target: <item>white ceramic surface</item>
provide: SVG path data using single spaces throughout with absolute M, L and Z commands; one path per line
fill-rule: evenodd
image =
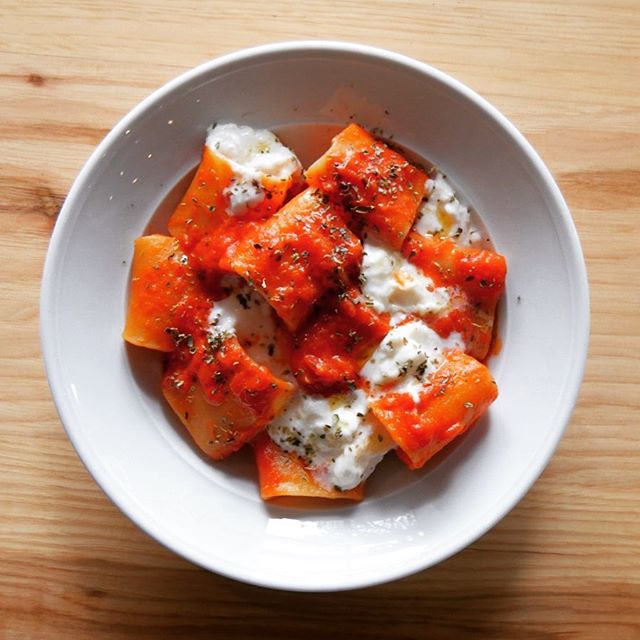
M 389 52 L 346 43 L 306 42 L 270 45 L 225 56 L 187 72 L 154 93 L 125 117 L 97 148 L 75 182 L 57 222 L 46 261 L 41 300 L 42 347 L 51 389 L 62 421 L 83 462 L 106 493 L 141 528 L 174 551 L 210 570 L 250 583 L 294 590 L 337 590 L 380 583 L 429 567 L 462 549 L 487 531 L 523 497 L 550 459 L 573 410 L 585 363 L 589 323 L 588 292 L 584 261 L 570 214 L 548 170 L 527 142 L 501 114 L 465 86 L 429 66 Z M 365 501 L 355 506 L 328 504 L 316 509 L 265 504 L 260 501 L 251 455 L 244 452 L 223 463 L 211 463 L 199 455 L 163 403 L 159 389 L 160 361 L 156 354 L 124 346 L 122 338 L 133 239 L 150 227 L 160 229 L 186 175 L 197 163 L 206 128 L 214 121 L 231 121 L 274 129 L 309 162 L 328 140 L 328 133 L 352 118 L 369 127 L 380 127 L 399 143 L 438 164 L 480 212 L 497 248 L 508 259 L 507 291 L 500 311 L 501 352 L 489 362 L 501 393 L 488 415 L 465 437 L 416 474 L 405 470 L 391 455 L 373 475 Z

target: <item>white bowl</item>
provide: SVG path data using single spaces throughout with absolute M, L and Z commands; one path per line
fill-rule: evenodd
M 143 530 L 171 549 L 203 567 L 248 583 L 294 590 L 339 590 L 385 582 L 434 565 L 473 542 L 503 517 L 526 493 L 548 462 L 572 413 L 583 372 L 589 329 L 588 290 L 583 256 L 569 212 L 548 170 L 524 138 L 505 117 L 467 87 L 425 64 L 375 48 L 334 42 L 301 42 L 263 46 L 219 58 L 181 75 L 142 102 L 117 125 L 93 153 L 71 189 L 53 234 L 45 267 L 41 303 L 42 348 L 52 393 L 65 428 L 84 464 L 109 497 Z M 275 129 L 309 162 L 327 141 L 329 131 L 348 122 L 351 116 L 368 127 L 380 127 L 399 143 L 438 164 L 479 211 L 497 249 L 507 257 L 509 272 L 498 323 L 503 348 L 489 363 L 500 388 L 500 397 L 476 428 L 419 472 L 411 473 L 389 455 L 371 479 L 365 501 L 356 505 L 326 504 L 316 509 L 266 504 L 260 501 L 251 454 L 243 452 L 220 464 L 202 458 L 164 404 L 159 390 L 160 360 L 155 353 L 127 347 L 121 339 L 134 238 L 149 228 L 160 231 L 187 175 L 197 164 L 206 129 L 213 121 L 231 121 Z

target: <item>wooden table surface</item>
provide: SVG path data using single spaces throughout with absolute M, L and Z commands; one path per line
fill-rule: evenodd
M 426 638 L 640 638 L 640 235 L 635 227 L 640 220 L 640 2 L 634 0 L 441 1 L 247 2 L 79 0 L 0 0 L 2 27 L 0 38 L 0 243 L 6 259 L 0 275 L 2 298 L 0 364 L 0 635 L 3 639 L 42 638 L 289 637 Z M 151 91 L 184 70 L 220 54 L 256 43 L 320 37 L 355 41 L 389 48 L 432 64 L 471 86 L 504 112 L 533 143 L 554 174 L 570 206 L 585 251 L 592 296 L 592 330 L 588 366 L 577 409 L 555 457 L 530 493 L 498 526 L 465 551 L 427 572 L 384 586 L 338 594 L 288 594 L 243 585 L 202 570 L 171 553 L 141 532 L 104 496 L 82 466 L 60 425 L 47 387 L 38 339 L 38 302 L 41 272 L 49 237 L 67 190 L 92 149 L 124 114 Z

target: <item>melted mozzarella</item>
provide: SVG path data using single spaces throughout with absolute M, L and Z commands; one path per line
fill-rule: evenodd
M 461 245 L 478 245 L 481 241 L 481 234 L 472 224 L 469 208 L 463 205 L 457 198 L 453 189 L 442 173 L 438 172 L 433 179 L 427 180 L 427 191 L 429 195 L 420 208 L 414 227 L 417 232 L 424 235 L 443 235 L 453 238 Z
M 367 478 L 392 444 L 376 430 L 367 414 L 367 402 L 365 394 L 360 390 L 347 395 L 338 395 L 327 398 L 298 394 L 290 403 L 284 413 L 268 426 L 269 436 L 285 451 L 295 453 L 303 459 L 317 481 L 328 489 L 336 488 L 346 490 L 353 488 Z
M 282 375 L 283 371 L 287 366 L 281 348 L 280 342 L 277 338 L 277 330 L 270 305 L 258 294 L 247 286 L 238 287 L 228 298 L 215 302 L 209 316 L 210 332 L 219 333 L 235 334 L 241 344 L 252 359 L 268 368 L 277 375 Z
M 374 387 L 383 387 L 387 390 L 409 393 L 416 399 L 426 380 L 443 364 L 445 351 L 451 349 L 463 349 L 463 343 L 460 334 L 454 332 L 445 340 L 419 319 L 395 327 L 389 332 L 359 373 Z
M 299 161 L 293 152 L 282 144 L 274 134 L 267 130 L 229 124 L 221 124 L 210 128 L 205 144 L 211 151 L 225 159 L 230 165 L 233 171 L 232 184 L 223 192 L 229 197 L 229 204 L 226 211 L 230 215 L 242 215 L 249 209 L 261 203 L 266 197 L 264 179 L 268 176 L 273 179 L 286 181 L 301 174 L 302 169 Z
M 364 243 L 364 251 L 361 275 L 362 289 L 363 293 L 373 308 L 380 313 L 390 313 L 394 322 L 409 314 L 423 315 L 442 311 L 449 305 L 449 294 L 445 287 L 435 287 L 433 281 L 427 277 L 399 253 L 384 246 L 379 239 L 369 234 Z

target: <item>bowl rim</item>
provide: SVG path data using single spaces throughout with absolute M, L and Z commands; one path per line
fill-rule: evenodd
M 331 40 L 296 40 L 267 44 L 238 50 L 207 61 L 182 73 L 151 93 L 126 114 L 111 130 L 93 151 L 75 179 L 62 207 L 49 242 L 41 283 L 40 302 L 40 339 L 46 376 L 59 418 L 82 463 L 105 494 L 127 517 L 146 533 L 178 555 L 206 569 L 233 579 L 262 587 L 305 592 L 339 591 L 377 585 L 411 575 L 442 562 L 476 541 L 507 515 L 532 487 L 551 459 L 568 425 L 577 401 L 586 366 L 590 329 L 590 304 L 586 264 L 575 225 L 560 190 L 546 165 L 520 131 L 499 111 L 473 90 L 449 75 L 427 64 L 404 55 L 374 46 Z M 50 319 L 56 306 L 56 291 L 54 285 L 61 266 L 66 233 L 73 219 L 75 204 L 93 171 L 112 142 L 125 132 L 140 114 L 192 79 L 242 62 L 263 61 L 286 54 L 308 55 L 347 54 L 364 59 L 396 64 L 430 77 L 463 97 L 487 115 L 503 131 L 509 136 L 518 149 L 533 165 L 542 179 L 554 206 L 561 215 L 554 221 L 568 253 L 567 262 L 573 267 L 572 282 L 575 288 L 575 314 L 572 351 L 573 377 L 567 378 L 565 390 L 567 401 L 557 415 L 557 428 L 541 449 L 536 463 L 528 470 L 526 482 L 506 496 L 500 508 L 468 531 L 464 542 L 446 546 L 420 563 L 387 571 L 373 578 L 356 578 L 336 584 L 302 584 L 275 577 L 271 580 L 255 577 L 249 572 L 212 566 L 177 539 L 173 539 L 154 521 L 145 520 L 125 493 L 116 488 L 89 448 L 73 427 L 74 420 L 54 346 L 56 339 L 54 324 Z

